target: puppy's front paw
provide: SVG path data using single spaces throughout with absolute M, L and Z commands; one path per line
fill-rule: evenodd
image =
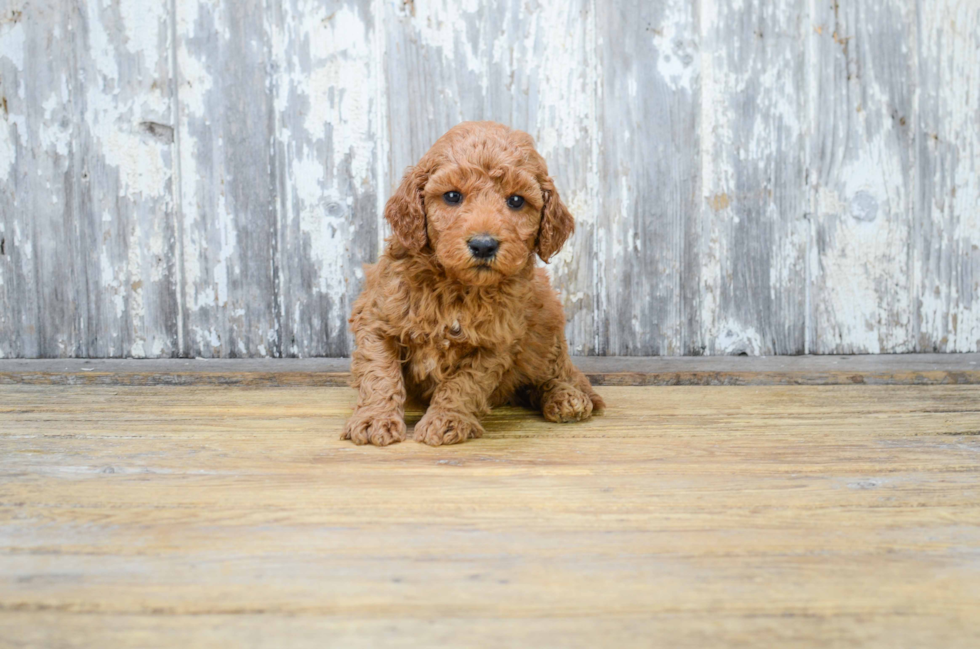
M 589 419 L 592 414 L 594 405 L 592 399 L 586 394 L 574 386 L 565 384 L 557 386 L 545 394 L 542 399 L 542 412 L 545 418 L 549 421 L 560 423 L 564 423 Z M 600 401 L 600 407 L 605 405 Z
M 406 426 L 403 419 L 397 413 L 385 412 L 373 412 L 367 409 L 357 409 L 347 422 L 340 439 L 345 440 L 349 439 L 359 446 L 370 443 L 377 446 L 384 446 L 403 441 L 406 435 Z
M 414 435 L 415 441 L 434 446 L 459 443 L 471 438 L 478 438 L 482 436 L 484 431 L 478 420 L 474 417 L 456 412 L 430 409 L 416 425 Z

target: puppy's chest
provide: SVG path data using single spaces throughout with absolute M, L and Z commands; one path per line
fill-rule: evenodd
M 456 310 L 450 308 L 424 317 L 413 318 L 401 340 L 407 342 L 405 369 L 409 377 L 419 384 L 431 381 L 441 381 L 457 367 L 460 360 L 477 349 L 492 349 L 504 352 L 515 345 L 520 335 L 520 329 L 512 313 L 503 312 L 486 314 L 482 318 L 476 317 L 462 309 Z

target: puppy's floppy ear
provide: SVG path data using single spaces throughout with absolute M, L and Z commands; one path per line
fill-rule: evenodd
M 399 187 L 387 202 L 384 214 L 398 240 L 411 251 L 416 252 L 422 249 L 427 243 L 426 224 L 426 216 L 424 207 L 423 190 L 430 174 L 421 166 L 408 168 Z
M 574 219 L 560 198 L 552 180 L 549 176 L 543 180 L 541 184 L 544 202 L 537 243 L 537 250 L 541 259 L 546 262 L 557 253 L 574 230 Z

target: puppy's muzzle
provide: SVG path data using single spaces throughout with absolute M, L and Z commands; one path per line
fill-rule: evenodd
M 478 235 L 468 240 L 468 246 L 473 257 L 478 260 L 487 261 L 493 258 L 496 254 L 499 248 L 499 241 L 495 238 L 489 235 Z

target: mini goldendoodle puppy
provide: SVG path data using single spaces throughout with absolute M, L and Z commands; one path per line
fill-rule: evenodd
M 561 200 L 530 135 L 493 122 L 466 122 L 451 129 L 407 172 L 384 213 L 394 233 L 378 263 L 366 267 L 366 286 L 354 305 L 350 323 L 357 342 L 350 369 L 360 397 L 340 439 L 383 446 L 405 439 L 404 406 L 409 393 L 428 404 L 428 410 L 415 427 L 414 440 L 434 446 L 461 442 L 484 433 L 479 418 L 494 406 L 514 401 L 540 409 L 548 421 L 567 422 L 587 419 L 604 405 L 583 374 L 573 366 L 568 354 L 562 307 L 544 269 L 535 268 L 535 254 L 545 261 L 558 252 L 575 227 L 573 218 Z

